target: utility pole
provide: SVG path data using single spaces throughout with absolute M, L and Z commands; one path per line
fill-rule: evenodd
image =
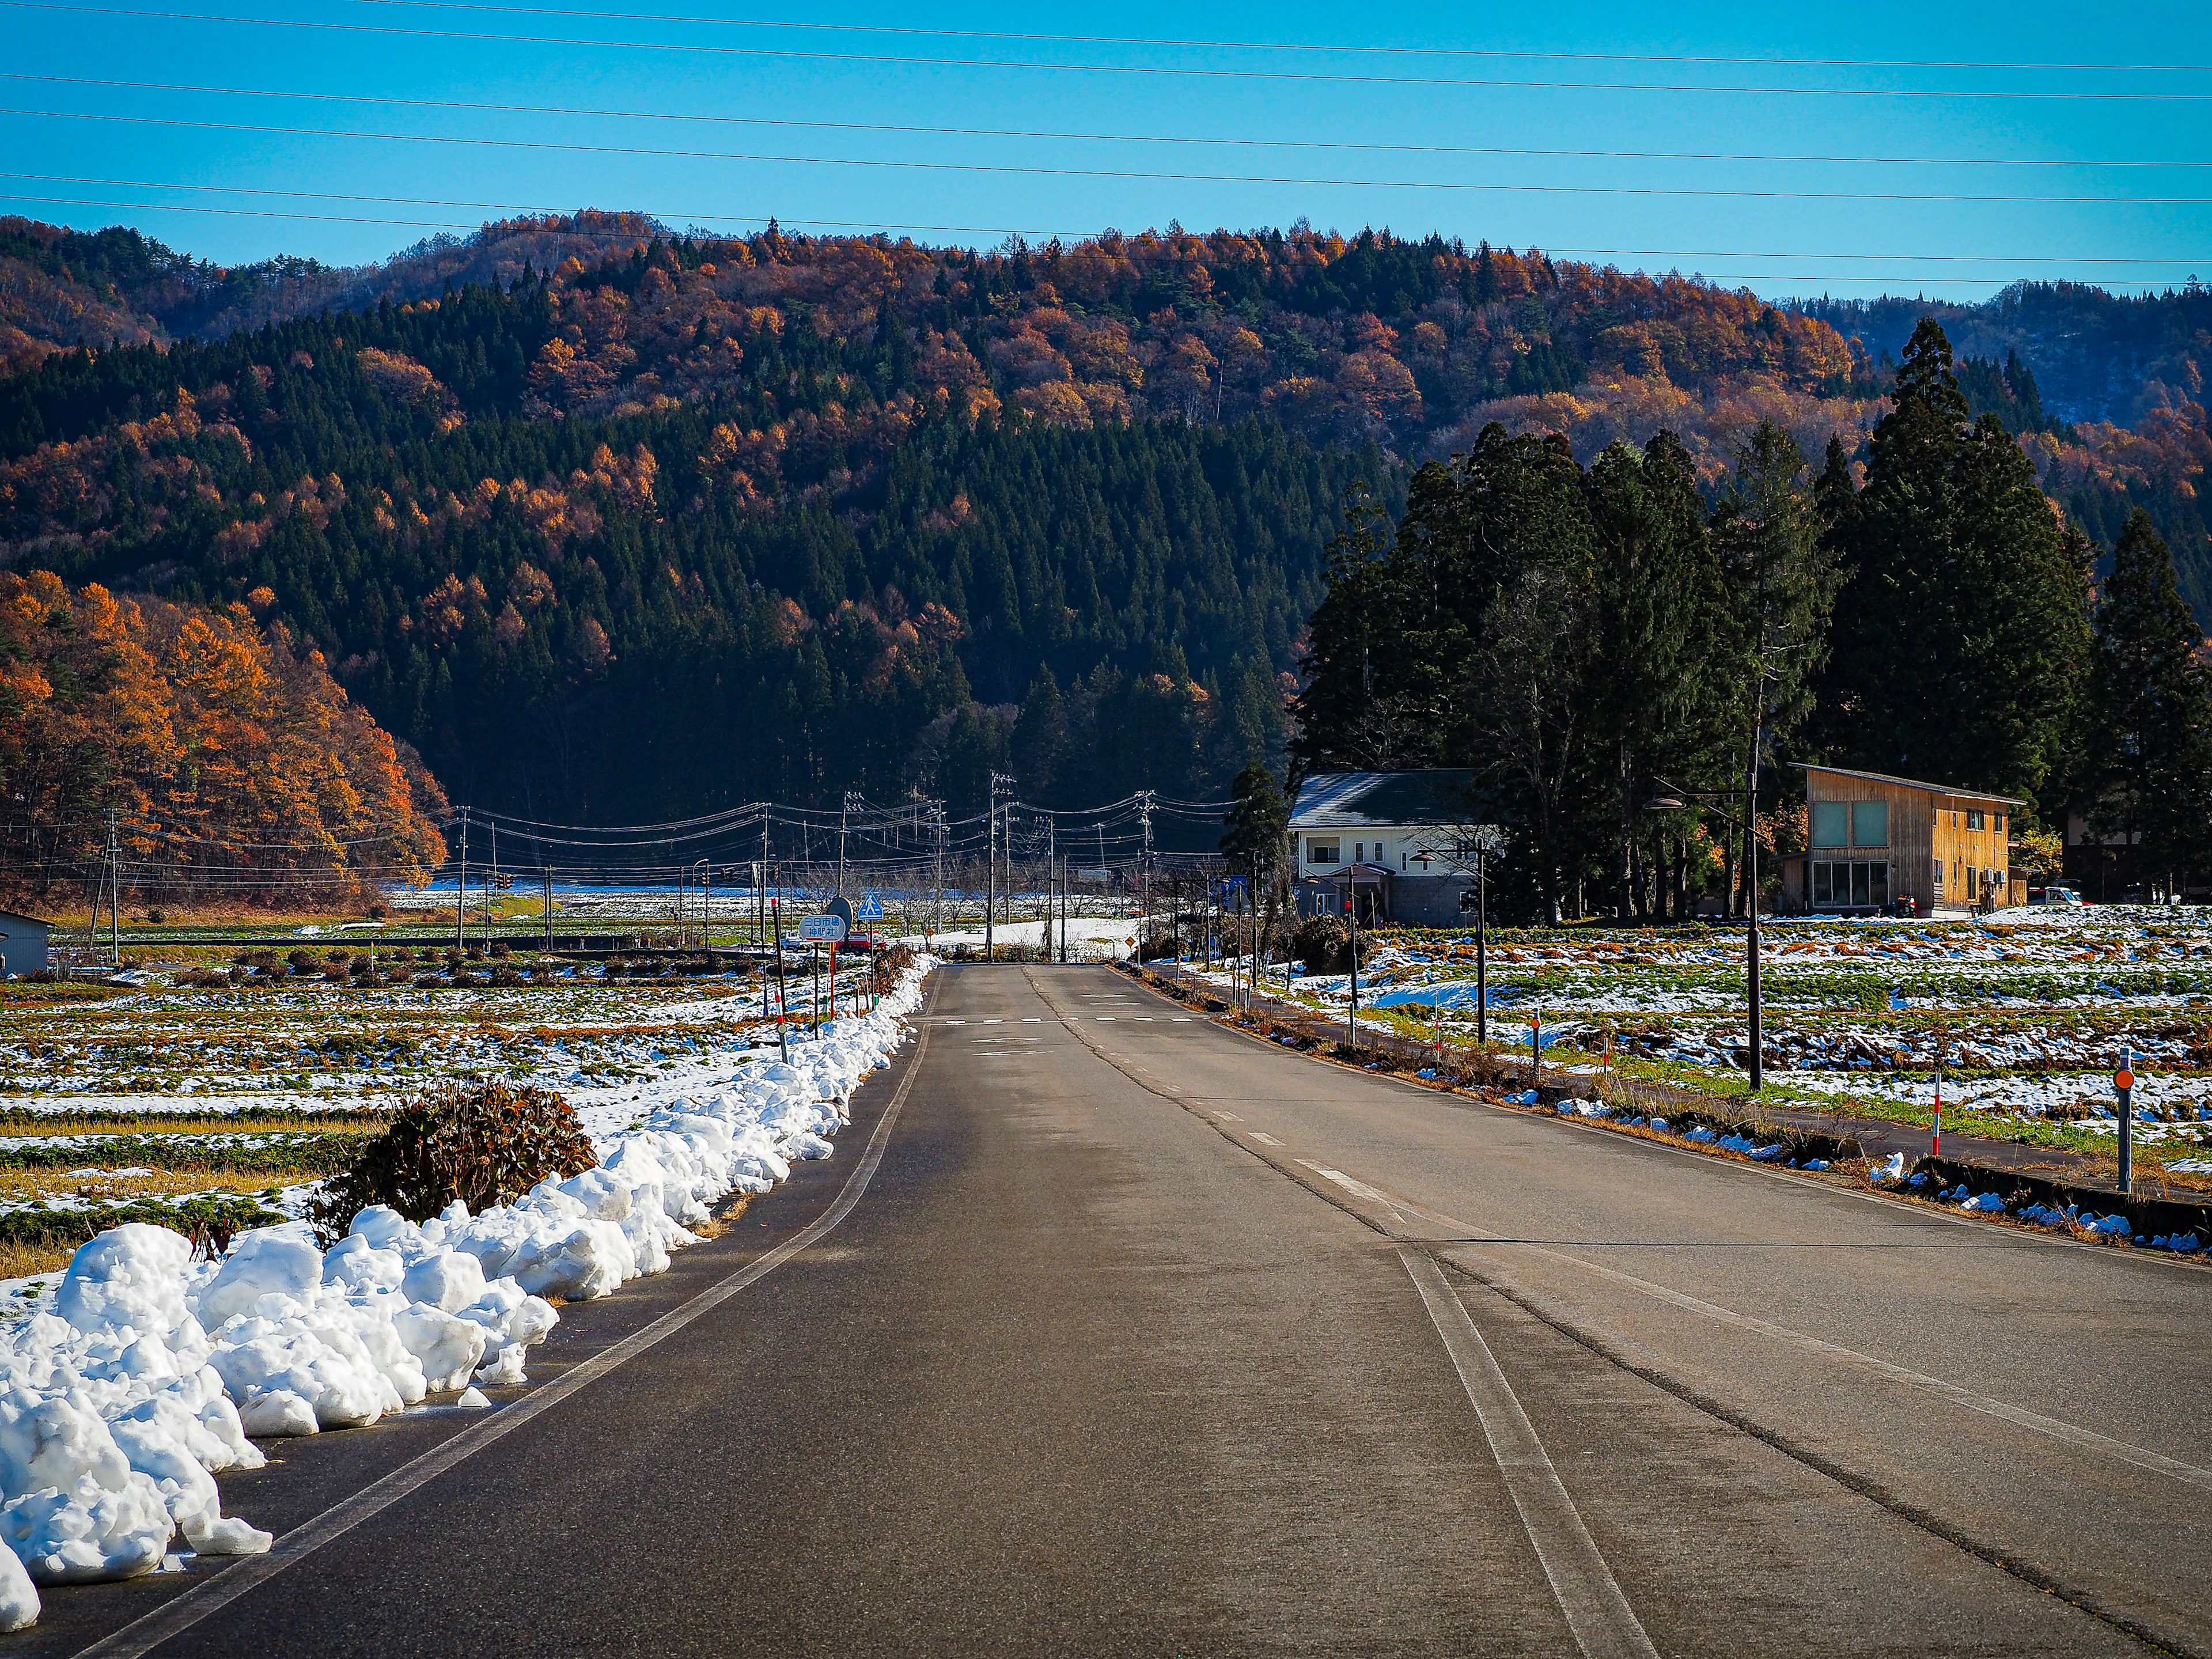
M 858 792 L 848 790 L 843 794 L 841 808 L 836 890 L 840 897 L 844 894 L 847 875 L 847 838 L 849 814 L 866 810 L 865 799 Z
M 118 816 L 116 809 L 108 809 L 108 841 L 106 856 L 109 891 L 111 946 L 111 965 L 119 966 L 119 877 L 120 851 L 118 836 Z M 95 905 L 94 925 L 96 929 L 97 908 Z
M 1152 816 L 1153 792 L 1148 789 L 1139 792 L 1139 797 L 1143 839 L 1139 868 L 1140 900 L 1137 933 L 1137 960 L 1141 963 L 1150 914 L 1149 894 L 1149 876 L 1152 850 Z
M 488 945 L 490 939 L 492 919 L 493 890 L 497 886 L 498 872 L 496 822 L 489 825 L 491 842 L 490 872 L 484 892 L 483 908 L 483 932 Z
M 765 945 L 768 941 L 769 924 L 769 910 L 765 884 L 768 878 L 769 858 L 769 817 L 764 807 L 761 831 L 761 857 L 757 870 L 757 878 L 756 886 L 758 921 L 757 938 L 761 945 Z
M 461 839 L 455 910 L 456 929 L 455 946 L 457 950 L 465 950 L 465 931 L 467 860 L 468 809 L 461 808 Z
M 993 771 L 990 775 L 989 827 L 987 847 L 990 876 L 987 886 L 986 928 L 986 962 L 994 960 L 994 916 L 998 888 L 999 817 L 1001 791 L 1011 792 L 1015 781 L 1011 775 Z M 1009 875 L 1011 878 L 1011 849 L 1009 846 Z M 1009 817 L 1008 830 L 1010 840 L 1011 824 Z
M 553 947 L 553 906 L 551 878 L 550 867 L 541 864 L 541 875 L 543 898 L 543 915 L 545 950 L 550 952 Z

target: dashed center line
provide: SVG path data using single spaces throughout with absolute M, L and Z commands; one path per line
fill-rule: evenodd
M 1253 1130 L 1247 1132 L 1250 1139 L 1261 1144 L 1273 1147 L 1280 1147 L 1285 1144 L 1279 1139 L 1261 1131 Z

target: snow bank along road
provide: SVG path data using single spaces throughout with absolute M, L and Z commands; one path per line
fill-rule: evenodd
M 687 1302 L 695 1316 L 376 1510 L 315 1552 L 137 1651 L 184 1654 L 1568 1654 L 2212 1652 L 2212 1419 L 2204 1390 L 2212 1280 L 2201 1267 L 2023 1234 L 1426 1091 L 1292 1056 L 1190 1018 L 1106 969 L 946 969 L 919 1016 L 924 1036 L 855 1096 L 836 1158 L 800 1165 L 726 1237 L 678 1254 L 671 1272 L 567 1313 L 531 1368 L 542 1390 Z M 455 1432 L 456 1419 L 413 1414 L 376 1431 L 287 1442 L 283 1466 L 224 1480 L 225 1505 L 277 1532 L 276 1561 L 310 1519 Z M 194 1582 L 222 1587 L 233 1566 L 52 1595 L 46 1620 L 0 1652 L 72 1652 Z M 696 1298 L 770 1256 L 775 1268 L 702 1309 Z M 833 1232 L 823 1230 L 866 1160 L 883 1158 Z

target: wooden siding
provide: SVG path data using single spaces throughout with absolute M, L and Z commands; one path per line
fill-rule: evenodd
M 1888 803 L 1888 844 L 1886 848 L 1812 848 L 1805 856 L 1807 861 L 1887 859 L 1890 866 L 1890 898 L 1913 897 L 1924 916 L 1939 902 L 1948 908 L 1969 906 L 1978 896 L 1952 878 L 1953 867 L 2007 872 L 2010 806 L 1984 797 L 1847 775 L 1808 766 L 1805 771 L 1808 802 L 1880 800 Z M 1993 889 L 1991 898 L 1999 907 L 2025 902 L 2026 888 L 2008 876 L 2003 884 Z M 1972 831 L 1965 827 L 1969 809 L 1984 812 L 1984 829 Z M 1810 904 L 1812 878 L 1808 866 L 1800 901 Z M 1936 865 L 1942 860 L 1943 881 L 1938 887 Z

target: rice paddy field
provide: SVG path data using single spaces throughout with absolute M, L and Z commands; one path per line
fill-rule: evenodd
M 495 1079 L 560 1090 L 595 1130 L 623 1127 L 637 1088 L 684 1072 L 710 1082 L 763 1030 L 760 979 L 727 972 L 669 974 L 665 962 L 611 976 L 600 964 L 466 957 L 320 942 L 289 958 L 272 950 L 169 951 L 129 971 L 130 984 L 0 982 L 0 1279 L 60 1266 L 77 1242 L 122 1220 L 158 1220 L 204 1237 L 295 1214 L 319 1179 L 346 1165 L 391 1106 L 441 1084 Z M 811 988 L 802 977 L 790 986 L 795 1013 Z
M 1927 1126 L 1941 1083 L 1945 1130 L 2105 1156 L 2116 1150 L 2118 1121 L 2111 1076 L 2125 1055 L 2133 1062 L 2136 1158 L 2186 1185 L 2212 1185 L 2212 910 L 2113 907 L 2069 912 L 2021 909 L 1973 921 L 1778 920 L 1764 927 L 1765 1101 Z M 1733 1099 L 1748 1095 L 1743 927 L 1493 929 L 1488 958 L 1492 1043 L 1528 1047 L 1540 1015 L 1546 1062 L 1605 1068 Z M 1476 1023 L 1472 933 L 1376 933 L 1362 951 L 1360 1018 L 1402 1033 L 1471 1045 Z M 1292 1000 L 1341 1014 L 1350 1000 L 1349 976 L 1291 975 Z

